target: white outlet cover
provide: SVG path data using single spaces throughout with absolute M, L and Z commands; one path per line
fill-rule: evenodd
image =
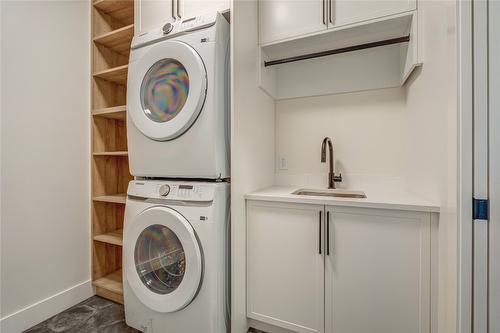
M 288 161 L 286 157 L 282 156 L 281 156 L 279 160 L 279 169 L 282 170 L 287 170 L 288 168 Z

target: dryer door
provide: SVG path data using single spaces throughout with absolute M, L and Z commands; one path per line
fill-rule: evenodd
M 149 138 L 160 141 L 172 140 L 183 134 L 195 121 L 202 109 L 206 97 L 207 81 L 207 74 L 202 60 L 198 53 L 187 44 L 177 41 L 164 41 L 156 44 L 139 59 L 129 65 L 127 96 L 127 111 L 136 127 Z
M 131 288 L 137 297 L 149 308 L 162 313 L 177 311 L 187 306 L 195 297 L 201 284 L 203 267 L 203 259 L 198 240 L 191 225 L 181 214 L 174 210 L 163 206 L 154 206 L 143 211 L 133 220 L 130 229 L 125 232 L 124 250 L 126 258 L 125 274 Z

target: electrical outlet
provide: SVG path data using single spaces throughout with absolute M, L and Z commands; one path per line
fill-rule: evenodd
M 286 157 L 282 156 L 281 156 L 279 160 L 279 169 L 282 170 L 288 170 L 288 162 Z

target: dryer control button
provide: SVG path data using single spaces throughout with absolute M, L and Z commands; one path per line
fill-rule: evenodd
M 159 188 L 159 192 L 160 196 L 167 196 L 169 194 L 170 190 L 170 186 L 168 185 L 161 185 Z
M 170 33 L 173 29 L 174 25 L 170 23 L 166 23 L 163 27 L 162 29 L 164 34 L 166 34 Z

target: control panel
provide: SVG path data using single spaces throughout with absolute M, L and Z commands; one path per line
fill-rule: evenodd
M 152 43 L 158 41 L 169 39 L 182 34 L 213 26 L 216 22 L 218 13 L 214 13 L 178 20 L 172 23 L 167 23 L 162 26 L 143 34 L 134 37 L 130 48 L 135 49 Z
M 215 184 L 183 182 L 155 181 L 133 181 L 129 183 L 127 195 L 143 198 L 176 200 L 183 201 L 212 201 L 214 198 Z

